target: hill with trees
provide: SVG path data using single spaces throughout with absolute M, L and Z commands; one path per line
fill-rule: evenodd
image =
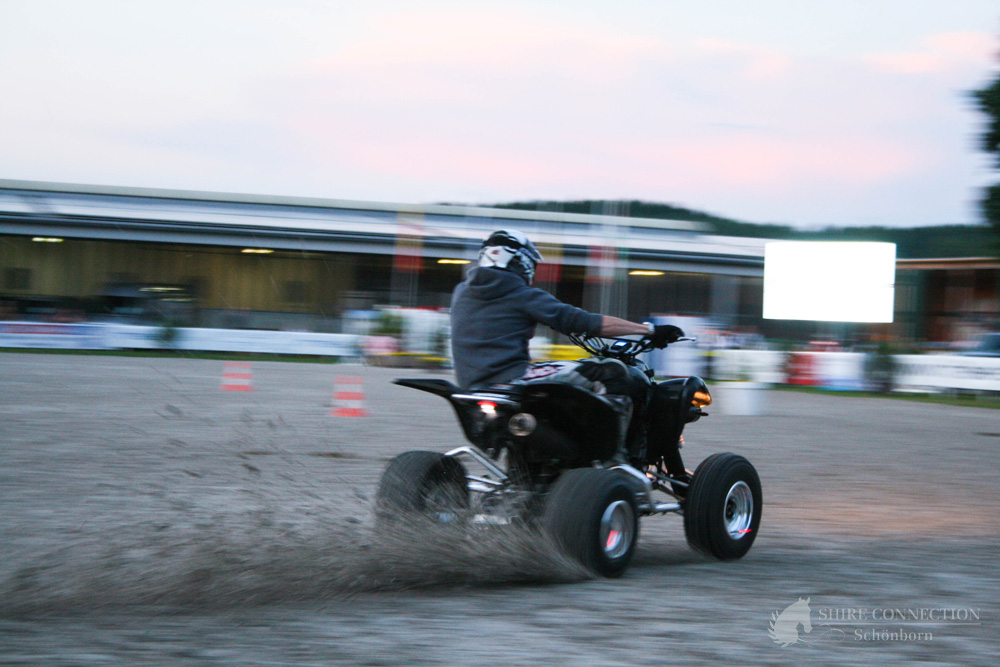
M 582 200 L 578 201 L 538 201 L 495 204 L 491 206 L 498 208 L 592 214 L 609 214 L 629 217 L 693 221 L 707 224 L 717 235 L 789 240 L 836 241 L 875 241 L 896 243 L 898 257 L 907 259 L 999 256 L 1000 252 L 1000 230 L 987 225 L 942 225 L 906 228 L 879 226 L 853 227 L 829 227 L 819 230 L 803 230 L 787 225 L 743 222 L 674 205 L 633 200 L 620 201 Z

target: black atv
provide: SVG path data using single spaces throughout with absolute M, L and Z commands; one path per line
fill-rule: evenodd
M 692 474 L 685 469 L 680 454 L 683 426 L 700 418 L 712 400 L 704 380 L 692 377 L 654 382 L 653 373 L 638 356 L 653 349 L 650 338 L 601 338 L 582 335 L 570 339 L 593 356 L 586 360 L 533 364 L 522 380 L 465 393 L 449 382 L 437 379 L 398 379 L 394 383 L 439 395 L 451 402 L 470 444 L 445 453 L 412 450 L 393 459 L 382 477 L 376 497 L 376 517 L 379 527 L 415 515 L 440 524 L 539 524 L 570 555 L 601 576 L 618 576 L 627 568 L 637 545 L 640 515 L 683 514 L 687 541 L 698 551 L 722 560 L 741 558 L 754 542 L 761 518 L 762 496 L 758 473 L 748 460 L 731 452 L 709 455 Z M 617 371 L 618 383 L 591 380 L 596 363 L 600 372 Z M 463 461 L 482 471 L 471 475 Z

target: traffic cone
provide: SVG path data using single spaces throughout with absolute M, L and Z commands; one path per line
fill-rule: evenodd
M 250 362 L 226 361 L 224 364 L 224 369 L 220 389 L 226 391 L 252 391 L 252 371 Z
M 362 378 L 355 376 L 336 376 L 335 381 L 335 389 L 333 405 L 331 416 L 346 417 L 368 417 L 365 407 L 365 397 L 362 384 Z

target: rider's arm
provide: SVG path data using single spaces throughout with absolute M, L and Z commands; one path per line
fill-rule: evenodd
M 600 331 L 600 335 L 612 337 L 632 335 L 642 335 L 651 333 L 651 328 L 649 324 L 643 323 L 637 323 L 611 316 L 603 315 Z
M 612 336 L 643 335 L 653 332 L 648 324 L 641 324 L 615 317 L 591 313 L 558 301 L 553 295 L 536 288 L 528 288 L 522 293 L 521 306 L 531 318 L 565 334 L 580 333 L 602 336 Z
M 592 335 L 599 335 L 603 319 L 601 315 L 588 312 L 565 303 L 561 302 L 552 295 L 537 288 L 526 288 L 518 294 L 518 304 L 526 316 L 535 322 L 541 323 L 567 335 L 577 333 L 586 333 Z

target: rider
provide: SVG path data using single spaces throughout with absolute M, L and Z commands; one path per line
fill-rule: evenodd
M 530 363 L 528 343 L 538 323 L 544 324 L 564 334 L 585 334 L 605 336 L 650 335 L 655 346 L 662 347 L 684 336 L 677 326 L 633 322 L 610 316 L 591 313 L 564 303 L 545 291 L 531 286 L 537 263 L 543 261 L 541 254 L 524 234 L 517 230 L 503 229 L 491 234 L 481 245 L 478 264 L 454 290 L 451 307 L 452 349 L 457 382 L 464 389 L 475 389 L 498 383 L 506 383 L 523 376 Z
M 531 285 L 541 254 L 522 232 L 503 228 L 491 234 L 483 243 L 479 255 L 479 263 L 454 290 L 451 303 L 452 348 L 457 382 L 464 390 L 476 390 L 495 384 L 512 382 L 523 376 L 531 363 L 528 345 L 537 324 L 542 323 L 564 334 L 585 334 L 605 336 L 649 335 L 654 347 L 664 347 L 684 336 L 683 330 L 675 326 L 633 322 L 610 316 L 590 313 L 562 302 L 546 292 Z M 671 475 L 678 479 L 689 479 L 677 447 L 667 435 L 669 422 L 663 422 L 666 397 L 658 386 L 645 400 L 638 406 L 647 428 L 639 429 L 640 443 L 657 441 L 664 449 L 663 458 Z M 628 371 L 622 362 L 611 359 L 581 363 L 572 380 L 590 389 L 604 387 L 608 394 L 626 396 L 621 413 L 623 434 L 629 426 L 636 396 L 628 396 Z

